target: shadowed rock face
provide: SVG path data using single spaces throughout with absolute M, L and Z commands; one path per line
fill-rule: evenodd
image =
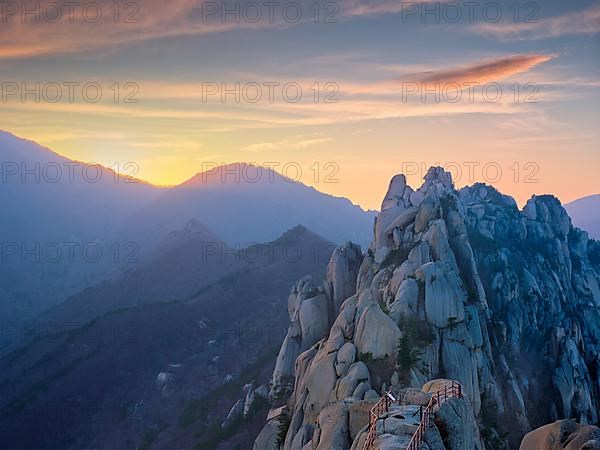
M 532 431 L 525 436 L 520 446 L 519 450 L 537 450 L 541 449 L 550 450 L 595 450 L 600 449 L 600 428 L 590 425 L 581 425 L 571 420 L 560 420 Z
M 576 417 L 581 423 L 596 423 L 600 396 L 600 382 L 597 362 L 600 351 L 600 294 L 596 245 L 581 231 L 572 227 L 568 215 L 555 197 L 547 196 L 533 197 L 521 212 L 514 200 L 481 183 L 456 192 L 449 174 L 438 168 L 431 168 L 419 189 L 410 188 L 401 174 L 393 178 L 376 219 L 372 244 L 356 271 L 359 258 L 350 243 L 336 252 L 338 260 L 330 263 L 326 288 L 313 291 L 310 296 L 326 295 L 331 306 L 326 316 L 312 322 L 332 324 L 321 339 L 313 339 L 310 349 L 301 344 L 298 331 L 307 327 L 293 318 L 287 340 L 295 340 L 296 346 L 283 346 L 278 361 L 285 361 L 288 388 L 284 398 L 293 416 L 284 443 L 284 450 L 318 448 L 345 449 L 344 439 L 349 438 L 353 448 L 361 448 L 366 430 L 346 436 L 346 411 L 352 411 L 358 403 L 373 399 L 390 389 L 421 388 L 429 379 L 446 378 L 461 382 L 465 398 L 453 408 L 437 412 L 435 436 L 428 436 L 429 448 L 478 448 L 485 448 L 477 426 L 482 428 L 487 448 L 500 449 L 517 446 L 531 428 L 559 418 Z M 402 446 L 407 434 L 386 432 L 407 428 L 390 424 L 378 432 L 380 449 Z M 335 411 L 336 425 L 324 424 L 322 415 L 326 409 L 328 417 Z M 272 382 L 275 389 L 281 386 L 279 372 L 277 368 Z M 363 364 L 368 371 L 358 378 L 356 364 Z M 294 305 L 302 304 L 296 287 Z M 348 280 L 354 280 L 355 289 L 349 288 Z
M 598 276 L 599 271 L 590 251 L 596 243 L 589 243 L 587 234 L 571 226 L 569 217 L 556 198 L 549 196 L 532 197 L 522 211 L 518 211 L 512 201 L 488 187 L 477 185 L 460 191 L 466 207 L 470 238 L 476 254 L 477 265 L 482 276 L 490 309 L 493 313 L 490 325 L 496 367 L 495 376 L 503 386 L 507 419 L 516 411 L 534 427 L 560 418 L 575 418 L 582 423 L 597 423 L 598 417 L 600 379 L 597 365 L 600 331 Z

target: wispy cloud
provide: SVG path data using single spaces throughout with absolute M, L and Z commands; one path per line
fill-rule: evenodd
M 584 10 L 567 13 L 563 15 L 539 19 L 539 22 L 526 23 L 522 22 L 518 23 L 481 23 L 475 24 L 470 28 L 474 32 L 491 36 L 503 40 L 521 40 L 551 38 L 572 35 L 593 35 L 600 32 L 600 3 Z
M 294 2 L 302 13 L 299 20 L 285 20 L 286 14 L 281 10 L 272 11 L 279 3 L 268 6 L 263 2 L 241 2 L 237 0 L 225 0 L 217 2 L 210 2 L 203 0 L 146 0 L 142 2 L 116 3 L 112 0 L 99 0 L 92 2 L 95 6 L 84 13 L 84 7 L 89 3 L 77 4 L 72 11 L 64 6 L 60 15 L 55 15 L 56 2 L 52 0 L 27 0 L 13 3 L 17 6 L 15 12 L 3 15 L 3 32 L 0 38 L 0 59 L 31 58 L 56 54 L 85 53 L 89 56 L 95 52 L 107 52 L 125 45 L 130 45 L 154 39 L 221 33 L 244 29 L 286 28 L 294 25 L 309 24 L 315 21 L 315 0 L 298 0 Z M 319 6 L 319 20 L 344 21 L 360 16 L 373 16 L 401 12 L 407 5 L 416 3 L 400 0 L 348 0 L 340 3 L 332 2 Z M 261 10 L 260 20 L 246 20 L 243 12 L 247 3 L 257 5 Z M 22 11 L 38 11 L 37 16 L 30 14 L 23 21 L 21 15 Z M 223 11 L 235 11 L 240 10 L 238 19 L 231 13 L 223 18 Z M 439 2 L 439 0 L 422 0 L 418 3 Z M 102 12 L 95 21 L 96 10 Z M 119 5 L 118 16 L 115 11 L 115 5 Z M 246 12 L 251 19 L 253 12 Z
M 267 142 L 252 144 L 241 149 L 242 151 L 253 152 L 258 152 L 271 151 L 285 149 L 303 149 L 317 145 L 323 145 L 332 141 L 332 138 L 323 137 L 307 138 L 302 135 L 298 135 L 293 139 L 284 139 L 273 142 Z
M 501 80 L 514 75 L 526 72 L 539 65 L 553 59 L 553 55 L 533 54 L 528 54 L 524 55 L 514 55 L 456 68 L 423 74 L 419 81 L 430 83 L 438 83 L 442 84 L 451 82 L 460 84 L 469 82 L 478 83 L 486 83 Z
M 17 12 L 3 16 L 6 23 L 2 23 L 3 32 L 0 38 L 0 59 L 25 58 L 54 54 L 64 54 L 86 52 L 88 55 L 101 50 L 108 51 L 121 45 L 133 44 L 153 39 L 190 35 L 199 35 L 229 31 L 234 29 L 253 28 L 279 25 L 266 21 L 255 23 L 249 21 L 221 20 L 221 14 L 208 14 L 204 0 L 146 0 L 142 2 L 116 3 L 111 0 L 100 0 L 93 2 L 96 7 L 85 10 L 86 3 L 73 7 L 72 11 L 65 7 L 60 15 L 56 15 L 54 7 L 57 3 L 52 0 L 28 0 L 23 2 L 15 2 Z M 32 14 L 22 19 L 22 11 L 38 11 L 37 16 Z M 119 14 L 115 13 L 115 5 L 119 5 Z M 211 2 L 224 8 L 221 2 Z M 100 12 L 96 21 L 97 10 Z
M 416 1 L 394 0 L 347 0 L 341 8 L 341 12 L 346 16 L 363 16 L 400 13 L 414 7 L 419 3 L 445 3 L 451 0 L 424 0 Z
M 455 83 L 467 89 L 467 83 L 482 84 L 493 82 L 498 82 L 519 74 L 525 73 L 542 64 L 555 58 L 555 55 L 543 54 L 517 54 L 489 59 L 460 66 L 434 70 L 427 70 L 420 72 L 403 74 L 399 77 L 369 84 L 344 84 L 342 91 L 355 95 L 370 94 L 388 95 L 399 92 L 403 85 L 410 83 L 425 84 L 429 90 L 436 84 L 441 85 Z
M 135 105 L 69 103 L 47 104 L 11 102 L 3 107 L 15 113 L 59 113 L 71 117 L 87 115 L 113 119 L 117 117 L 137 123 L 149 123 L 168 120 L 179 123 L 197 122 L 200 118 L 203 124 L 215 132 L 248 129 L 314 126 L 384 119 L 415 117 L 444 117 L 463 114 L 511 114 L 525 110 L 531 105 L 515 103 L 511 95 L 505 94 L 499 102 L 493 103 L 486 101 L 479 95 L 471 102 L 464 95 L 464 100 L 458 103 L 428 99 L 423 102 L 420 95 L 411 96 L 408 100 L 403 97 L 400 84 L 404 82 L 439 83 L 461 83 L 470 82 L 484 84 L 491 81 L 499 81 L 524 73 L 553 58 L 552 55 L 528 54 L 505 56 L 458 66 L 424 71 L 394 79 L 371 83 L 365 82 L 343 83 L 336 97 L 337 103 L 315 102 L 309 87 L 312 83 L 308 80 L 292 80 L 301 83 L 306 94 L 299 103 L 284 102 L 279 96 L 274 103 L 267 102 L 267 95 L 259 103 L 222 103 L 219 97 L 208 103 L 202 102 L 202 85 L 192 83 L 166 83 L 159 80 L 140 81 L 140 96 L 144 101 Z M 300 149 L 328 143 L 328 138 L 313 135 L 278 141 L 269 141 L 245 146 L 244 151 L 256 152 L 273 150 L 277 148 Z M 280 78 L 282 85 L 287 81 Z M 265 79 L 273 79 L 265 75 Z M 548 99 L 544 92 L 544 100 Z

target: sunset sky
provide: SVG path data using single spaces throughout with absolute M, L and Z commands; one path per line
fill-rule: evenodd
M 65 5 L 59 21 L 50 2 L 27 2 L 33 12 L 23 18 L 20 3 L 2 2 L 0 22 L 1 129 L 35 141 L 73 159 L 96 162 L 109 166 L 134 162 L 140 167 L 136 176 L 156 184 L 179 184 L 212 163 L 243 161 L 259 164 L 274 163 L 293 169 L 288 174 L 295 179 L 297 166 L 302 169 L 302 181 L 327 193 L 344 196 L 366 208 L 378 208 L 391 175 L 408 170 L 410 184 L 418 184 L 426 167 L 434 164 L 463 169 L 458 185 L 487 180 L 522 203 L 533 193 L 553 193 L 565 202 L 600 191 L 598 180 L 600 165 L 600 2 L 587 0 L 523 2 L 479 2 L 480 7 L 458 2 L 420 4 L 388 0 L 351 0 L 315 5 L 315 0 L 281 3 L 271 9 L 263 2 L 203 2 L 199 0 L 148 0 L 121 3 L 115 18 L 114 0 L 98 1 L 103 15 L 94 23 L 95 10 L 75 7 L 72 16 Z M 83 95 L 81 85 L 95 83 L 102 88 L 102 99 L 93 104 L 94 87 Z M 240 82 L 240 100 L 230 93 L 223 102 L 219 92 L 223 83 L 232 90 Z M 232 9 L 241 8 L 239 21 L 231 14 L 221 17 L 224 8 Z M 38 100 L 33 92 L 21 98 L 23 86 L 36 92 L 35 83 L 40 83 Z M 413 90 L 425 87 L 433 92 L 423 98 Z M 489 88 L 484 94 L 479 87 L 468 88 L 476 82 Z M 72 102 L 66 86 L 74 82 Z M 272 100 L 266 83 L 274 83 Z M 289 86 L 287 101 L 280 86 Z M 259 5 L 263 17 L 254 21 Z M 128 95 L 138 103 L 124 102 Z M 259 86 L 263 96 L 255 101 Z M 59 97 L 55 85 L 63 86 Z M 503 91 L 496 100 L 498 85 Z

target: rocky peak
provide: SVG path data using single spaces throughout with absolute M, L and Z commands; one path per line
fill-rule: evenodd
M 365 256 L 351 243 L 337 249 L 328 267 L 326 287 L 313 286 L 305 296 L 298 285 L 290 296 L 290 328 L 278 359 L 272 383 L 293 414 L 283 450 L 318 449 L 360 449 L 366 434 L 366 419 L 357 412 L 391 388 L 397 393 L 407 388 L 426 394 L 427 381 L 438 378 L 452 379 L 462 385 L 466 404 L 453 409 L 454 430 L 472 430 L 467 441 L 441 433 L 451 428 L 441 411 L 435 417 L 443 439 L 427 441 L 430 449 L 485 448 L 502 449 L 516 446 L 531 428 L 556 419 L 575 417 L 582 423 L 597 423 L 600 403 L 600 372 L 597 362 L 600 356 L 600 279 L 589 259 L 596 247 L 582 231 L 574 229 L 559 201 L 551 196 L 534 196 L 521 212 L 513 199 L 482 183 L 455 191 L 450 174 L 436 167 L 429 170 L 420 189 L 411 189 L 403 175 L 394 176 L 375 222 L 373 243 Z M 388 416 L 377 431 L 380 448 L 401 448 L 405 444 L 403 432 L 411 423 L 397 422 L 398 416 Z M 280 389 L 284 375 L 288 377 L 286 389 Z M 477 424 L 486 433 L 480 440 Z
M 440 167 L 431 167 L 425 176 L 423 185 L 418 189 L 425 194 L 434 193 L 442 195 L 454 190 L 454 186 L 451 174 Z
M 550 233 L 554 236 L 564 239 L 567 235 L 571 226 L 571 221 L 566 211 L 556 197 L 548 195 L 542 196 L 533 196 L 527 203 L 524 208 L 524 212 L 528 220 L 532 222 L 537 222 L 539 228 L 538 232 L 543 232 Z
M 382 203 L 381 209 L 382 211 L 392 206 L 398 205 L 404 197 L 404 192 L 407 185 L 406 178 L 403 174 L 399 174 L 394 176 L 390 182 L 387 192 Z
M 453 190 L 454 188 L 451 174 L 440 167 L 431 167 L 423 178 L 424 182 L 416 191 L 407 184 L 405 175 L 401 174 L 395 175 L 390 182 L 387 192 L 382 203 L 381 210 L 382 212 L 388 209 L 396 207 L 400 207 L 404 209 L 415 206 L 418 206 L 425 196 L 430 195 L 440 196 Z

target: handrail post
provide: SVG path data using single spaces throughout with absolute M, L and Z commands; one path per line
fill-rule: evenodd
M 428 403 L 424 409 L 422 404 L 419 408 L 420 422 L 408 445 L 404 450 L 420 450 L 424 437 L 426 431 L 426 427 L 431 426 L 433 422 L 434 411 L 439 410 L 441 404 L 451 398 L 457 397 L 462 399 L 462 385 L 458 382 L 452 379 L 449 390 L 447 384 L 445 384 L 443 391 L 440 389 L 432 394 Z M 373 435 L 370 441 L 371 445 L 375 440 L 374 429 L 370 429 L 370 435 Z M 367 448 L 363 448 L 363 450 L 371 450 L 370 444 Z M 389 405 L 388 401 L 385 406 Z

